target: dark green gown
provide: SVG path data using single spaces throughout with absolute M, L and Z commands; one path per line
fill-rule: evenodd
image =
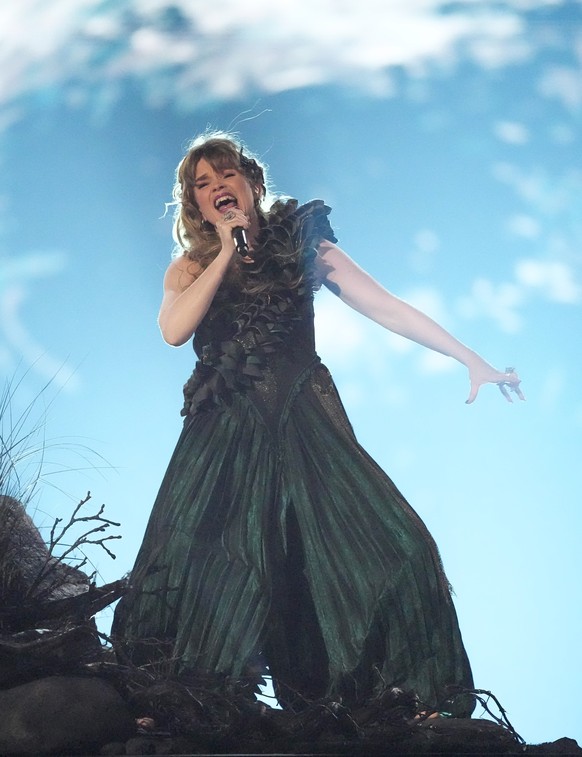
M 313 329 L 314 257 L 322 238 L 336 241 L 327 219 L 329 208 L 317 200 L 302 206 L 291 200 L 276 202 L 259 234 L 254 263 L 244 265 L 223 283 L 195 337 L 196 369 L 185 387 L 185 423 L 156 500 L 132 574 L 130 592 L 118 605 L 112 633 L 122 639 L 136 662 L 143 662 L 164 647 L 179 671 L 239 678 L 255 669 L 259 658 L 267 664 L 285 703 L 295 691 L 308 699 L 342 695 L 345 701 L 364 701 L 379 683 L 414 690 L 423 702 L 442 708 L 454 687 L 473 688 L 471 673 L 438 551 L 424 524 L 383 471 L 358 444 L 329 373 L 316 354 Z M 456 714 L 468 714 L 471 708 L 465 702 Z

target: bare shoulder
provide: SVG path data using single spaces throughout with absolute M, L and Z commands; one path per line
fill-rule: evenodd
M 182 292 L 192 284 L 200 275 L 203 269 L 197 262 L 192 260 L 186 255 L 181 255 L 172 260 L 166 271 L 164 278 L 164 288 L 167 290 Z
M 337 245 L 324 238 L 320 242 L 318 246 L 317 251 L 319 257 L 324 257 L 327 255 L 332 254 L 339 249 Z

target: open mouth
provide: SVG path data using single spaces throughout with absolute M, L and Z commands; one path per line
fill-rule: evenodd
M 225 213 L 229 210 L 233 208 L 237 207 L 237 199 L 232 195 L 222 195 L 216 199 L 215 203 L 215 208 L 221 213 Z

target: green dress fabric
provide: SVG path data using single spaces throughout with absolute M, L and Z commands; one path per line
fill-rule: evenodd
M 131 589 L 117 607 L 112 634 L 124 640 L 129 653 L 138 664 L 164 651 L 176 670 L 241 679 L 260 664 L 267 664 L 283 704 L 292 700 L 294 691 L 307 699 L 341 695 L 346 702 L 364 701 L 379 684 L 410 689 L 431 706 L 453 709 L 448 697 L 458 688 L 472 689 L 472 679 L 448 585 L 435 543 L 423 523 L 392 482 L 357 442 L 329 372 L 316 355 L 313 330 L 314 258 L 321 239 L 336 241 L 327 218 L 330 209 L 317 199 L 300 207 L 295 200 L 276 202 L 261 229 L 252 264 L 243 264 L 223 283 L 195 337 L 196 369 L 185 387 L 184 426 L 157 497 L 131 577 Z M 469 714 L 471 707 L 464 701 L 455 714 Z

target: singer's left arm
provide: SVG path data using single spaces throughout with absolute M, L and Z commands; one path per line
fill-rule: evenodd
M 499 372 L 476 353 L 458 340 L 426 314 L 391 293 L 352 260 L 346 253 L 333 243 L 324 240 L 319 247 L 316 263 L 322 283 L 326 286 L 344 302 L 362 314 L 389 330 L 435 351 L 454 358 L 468 368 L 471 381 L 471 391 L 467 402 L 473 402 L 480 387 L 483 383 L 498 383 L 507 379 L 506 374 Z

